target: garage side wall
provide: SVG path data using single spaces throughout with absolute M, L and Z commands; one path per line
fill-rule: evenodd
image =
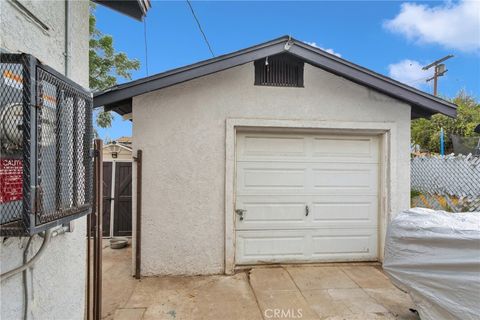
M 323 121 L 378 122 L 394 122 L 397 130 L 396 140 L 391 143 L 398 157 L 396 171 L 390 174 L 397 186 L 396 203 L 392 204 L 396 212 L 409 207 L 409 184 L 410 106 L 394 99 L 307 64 L 305 66 L 305 88 L 285 88 L 254 86 L 254 67 L 251 63 L 161 90 L 135 97 L 133 101 L 133 145 L 135 154 L 137 149 L 143 149 L 142 234 L 142 275 L 187 274 L 212 274 L 224 272 L 225 248 L 225 144 L 226 119 L 236 118 Z

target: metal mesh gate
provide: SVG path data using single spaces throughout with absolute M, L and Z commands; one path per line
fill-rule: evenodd
M 42 64 L 31 55 L 21 54 L 1 54 L 1 71 L 0 129 L 1 133 L 0 176 L 1 187 L 0 202 L 0 236 L 19 236 L 32 234 L 90 213 L 92 201 L 92 156 L 91 152 L 92 134 L 92 99 L 90 93 L 80 86 L 49 67 Z

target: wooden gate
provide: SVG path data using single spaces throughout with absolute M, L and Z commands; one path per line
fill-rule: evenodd
M 103 229 L 103 237 L 130 236 L 132 235 L 132 162 L 123 162 L 119 161 L 111 162 L 103 162 L 103 213 L 102 217 Z M 92 220 L 92 233 L 96 224 L 95 219 Z
M 113 236 L 132 236 L 132 162 L 116 162 L 115 167 L 115 181 L 114 214 Z

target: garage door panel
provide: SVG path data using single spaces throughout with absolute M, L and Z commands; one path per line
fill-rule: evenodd
M 378 163 L 378 149 L 375 144 L 378 144 L 378 138 L 374 137 L 359 137 L 355 138 L 351 137 L 333 136 L 324 136 L 320 137 L 313 137 L 312 150 L 312 157 L 326 160 L 329 158 L 336 158 L 337 161 L 359 162 Z
M 237 162 L 237 195 L 258 194 L 292 194 L 305 193 L 308 181 L 307 179 L 308 175 L 306 165 L 299 163 L 279 163 L 257 162 Z
M 323 197 L 316 197 L 311 206 L 311 215 L 314 224 L 346 226 L 350 224 L 353 226 L 359 226 L 364 225 L 375 226 L 377 225 L 378 207 L 376 196 L 325 196 Z
M 243 187 L 246 189 L 264 189 L 268 188 L 281 189 L 289 189 L 293 188 L 298 189 L 305 189 L 305 171 L 302 167 L 297 169 L 291 168 L 266 168 L 258 167 L 256 168 L 242 168 L 240 172 L 242 177 Z
M 258 135 L 252 134 L 247 134 L 237 138 L 238 150 L 238 155 L 242 157 L 294 157 L 292 158 L 306 157 L 306 138 L 301 136 Z
M 377 259 L 376 240 L 377 242 L 375 229 L 361 229 L 352 234 L 351 230 L 345 229 L 310 229 L 306 230 L 271 230 L 237 231 L 236 256 L 236 264 L 240 265 L 249 264 L 275 263 L 286 262 L 306 262 L 341 261 L 373 261 Z
M 255 225 L 265 228 L 265 225 L 270 226 L 273 224 L 278 224 L 282 226 L 286 224 L 291 226 L 303 224 L 305 219 L 305 208 L 306 204 L 303 202 L 294 202 L 293 200 L 283 199 L 280 201 L 260 201 L 253 200 L 245 200 L 238 204 L 246 210 L 243 221 L 239 221 L 239 228 L 247 228 L 252 227 Z
M 365 194 L 377 194 L 378 178 L 378 167 L 375 165 L 356 165 L 354 169 L 349 163 L 348 165 L 334 165 L 324 166 L 317 165 L 312 168 L 312 188 L 323 193 L 330 193 Z
M 327 232 L 322 232 L 323 230 L 314 233 L 312 237 L 312 257 L 321 258 L 322 256 L 331 257 L 345 257 L 360 256 L 373 258 L 377 258 L 376 241 L 377 243 L 376 229 L 360 229 L 360 228 L 354 231 L 347 229 L 331 229 Z
M 291 259 L 298 260 L 304 260 L 307 242 L 307 236 L 304 232 L 287 230 L 260 230 L 256 231 L 237 231 L 236 254 L 236 264 L 264 263 L 269 263 L 277 261 L 283 261 Z
M 303 256 L 305 249 L 305 235 L 300 233 L 296 235 L 292 234 L 283 234 L 279 232 L 271 232 L 267 234 L 240 234 L 239 237 L 240 241 L 238 245 L 242 248 L 243 254 L 246 256 L 255 256 L 278 255 L 290 255 Z

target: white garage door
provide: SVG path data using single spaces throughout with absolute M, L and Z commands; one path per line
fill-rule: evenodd
M 246 210 L 243 216 L 236 214 L 236 264 L 243 264 L 287 262 L 344 261 L 360 260 L 364 261 L 377 259 L 379 161 L 379 138 L 372 136 L 360 136 L 305 134 L 239 133 L 237 137 L 237 170 L 236 209 Z

